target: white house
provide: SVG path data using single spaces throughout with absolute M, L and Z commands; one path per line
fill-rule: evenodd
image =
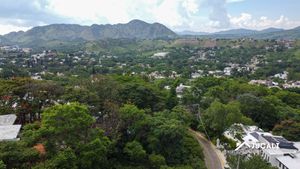
M 225 67 L 223 73 L 224 71 L 224 75 L 229 76 L 231 75 L 232 68 L 230 67 Z
M 0 115 L 0 141 L 9 141 L 18 140 L 17 136 L 21 128 L 21 125 L 14 125 L 14 123 L 17 117 L 15 114 L 10 114 L 6 115 Z
M 281 169 L 300 169 L 300 164 L 299 160 L 300 158 L 300 154 L 299 152 L 294 154 L 289 154 L 282 156 L 276 158 L 277 162 L 278 162 L 278 166 L 277 167 Z
M 288 76 L 288 72 L 286 71 L 282 72 L 284 73 L 279 73 L 274 75 L 274 77 L 285 80 L 287 80 Z
M 275 136 L 269 132 L 265 132 L 255 126 L 247 126 L 240 124 L 234 124 L 231 128 L 232 132 L 227 130 L 223 135 L 237 141 L 238 148 L 237 146 L 236 152 L 245 155 L 250 156 L 254 154 L 258 154 L 262 156 L 262 158 L 269 162 L 271 165 L 276 167 L 280 169 L 300 169 L 300 142 L 293 142 L 288 140 L 281 136 Z M 236 138 L 237 133 L 243 136 L 242 141 L 243 141 L 241 144 L 241 140 Z
M 178 98 L 182 98 L 183 94 L 186 89 L 191 88 L 191 86 L 184 85 L 181 83 L 180 85 L 176 87 L 176 93 Z
M 265 140 L 264 141 L 269 144 L 274 143 L 278 144 L 280 148 L 263 149 L 261 150 L 261 154 L 263 158 L 269 162 L 272 166 L 276 166 L 280 169 L 299 169 L 300 163 L 299 152 L 300 154 L 300 143 L 298 142 L 291 142 L 287 140 L 281 136 L 266 136 L 262 135 L 262 136 Z M 296 166 L 297 163 L 299 167 L 294 167 Z

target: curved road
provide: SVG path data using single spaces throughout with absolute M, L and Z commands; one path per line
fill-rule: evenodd
M 202 147 L 203 148 L 203 152 L 205 157 L 205 163 L 207 168 L 210 169 L 224 169 L 224 162 L 218 153 L 217 150 L 213 144 L 209 141 L 200 133 L 190 129 L 190 131 L 194 136 Z

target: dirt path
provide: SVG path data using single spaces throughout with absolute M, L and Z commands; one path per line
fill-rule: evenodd
M 221 156 L 219 150 L 217 150 L 215 146 L 209 141 L 200 133 L 193 130 L 190 130 L 190 131 L 195 137 L 198 141 L 201 146 L 202 146 L 204 155 L 205 157 L 205 163 L 208 169 L 224 169 L 224 167 L 225 163 L 223 158 Z

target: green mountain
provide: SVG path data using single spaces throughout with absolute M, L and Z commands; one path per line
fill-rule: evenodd
M 273 32 L 261 33 L 254 36 L 253 37 L 253 38 L 262 39 L 300 39 L 300 27 L 296 27 L 296 28 L 288 30 L 284 30 Z
M 232 29 L 230 30 L 222 31 L 214 33 L 212 34 L 219 35 L 249 35 L 254 34 L 258 31 L 246 29 Z
M 51 41 L 74 42 L 87 41 L 91 41 L 107 39 L 147 39 L 168 38 L 175 37 L 177 33 L 175 33 L 162 24 L 156 23 L 150 24 L 140 20 L 133 20 L 128 23 L 124 24 L 120 24 L 110 25 L 111 24 L 101 25 L 84 26 L 73 24 L 55 24 L 44 26 L 35 27 L 25 32 L 22 31 L 18 32 L 14 32 L 4 35 L 1 39 L 3 43 L 7 43 L 31 46 L 42 43 L 42 44 L 47 43 Z
M 208 35 L 211 33 L 205 32 L 199 32 L 184 30 L 186 31 L 176 32 L 178 35 L 184 36 L 195 35 Z
M 258 31 L 259 30 L 241 29 L 234 29 L 223 31 L 211 33 L 203 33 L 199 34 L 196 32 L 189 32 L 187 35 L 194 37 L 196 36 L 200 37 L 209 38 L 219 38 L 230 39 L 248 37 L 246 38 L 265 39 L 300 39 L 300 27 L 295 27 L 297 28 L 287 30 L 276 28 L 270 28 Z
M 263 30 L 259 31 L 242 29 L 232 30 L 227 31 L 219 33 L 208 35 L 208 37 L 213 38 L 224 38 L 228 39 L 235 38 L 242 38 L 244 37 L 258 39 L 300 39 L 300 27 L 295 27 L 297 28 L 287 30 L 274 28 L 270 28 Z
M 272 33 L 277 32 L 284 31 L 284 29 L 276 28 L 271 27 L 271 28 L 264 29 L 258 32 L 263 33 Z

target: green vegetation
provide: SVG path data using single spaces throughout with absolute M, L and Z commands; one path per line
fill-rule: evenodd
M 152 81 L 143 77 L 131 76 L 108 76 L 98 75 L 91 78 L 59 78 L 54 81 L 38 81 L 21 78 L 10 80 L 2 80 L 0 85 L 1 101 L 1 113 L 13 112 L 17 114 L 19 122 L 25 124 L 21 133 L 21 140 L 17 142 L 2 142 L 0 148 L 0 156 L 6 168 L 100 168 L 150 168 L 171 167 L 175 168 L 188 167 L 199 169 L 205 168 L 204 159 L 201 148 L 187 129 L 196 125 L 200 130 L 204 128 L 196 121 L 196 115 L 191 108 L 194 104 L 200 104 L 201 117 L 209 134 L 212 138 L 220 137 L 225 130 L 234 123 L 253 124 L 282 135 L 292 140 L 298 140 L 300 112 L 297 106 L 299 101 L 299 94 L 283 90 L 275 90 L 260 86 L 250 85 L 243 80 L 207 77 L 197 79 L 191 83 L 191 88 L 185 92 L 184 96 L 180 102 L 168 107 L 171 95 L 176 101 L 176 95 L 173 90 L 162 89 L 159 84 L 178 84 L 178 81 Z M 41 144 L 46 150 L 42 151 L 35 147 Z M 228 140 L 231 150 L 235 146 Z M 19 103 L 13 108 L 11 106 L 15 103 Z
M 19 106 L 14 110 L 24 125 L 20 142 L 1 142 L 0 151 L 0 158 L 7 168 L 84 168 L 158 168 L 162 167 L 169 168 L 191 167 L 197 169 L 205 168 L 204 159 L 202 149 L 188 130 L 192 120 L 192 116 L 184 107 L 178 106 L 171 109 L 166 109 L 167 91 L 161 91 L 153 84 L 137 77 L 107 76 L 96 76 L 82 84 L 82 81 L 67 81 L 47 82 L 25 79 L 3 80 L 0 86 L 1 92 L 7 101 L 4 105 L 20 101 L 27 107 Z M 37 116 L 36 112 L 40 112 L 41 117 Z M 59 101 L 63 104 L 53 104 Z M 123 93 L 131 90 L 130 94 Z M 41 122 L 34 120 L 41 118 Z M 14 100 L 18 97 L 23 100 Z M 36 107 L 36 101 L 40 105 Z M 66 103 L 69 101 L 77 102 Z
M 279 125 L 278 123 L 273 129 L 273 133 L 276 134 L 284 136 L 286 139 L 291 140 L 300 141 L 300 134 L 299 136 L 300 125 L 299 121 L 289 120 L 284 120 L 286 121 L 282 121 Z
M 1 51 L 0 80 L 0 114 L 17 114 L 17 123 L 23 125 L 20 135 L 20 142 L 0 142 L 0 168 L 32 168 L 39 169 L 43 168 L 118 169 L 205 169 L 203 150 L 188 129 L 192 128 L 204 132 L 204 126 L 209 136 L 213 141 L 219 138 L 228 144 L 226 148 L 235 149 L 235 143 L 231 140 L 222 137 L 223 132 L 235 123 L 256 125 L 263 129 L 285 137 L 292 141 L 300 141 L 300 90 L 296 88 L 284 89 L 284 84 L 300 80 L 299 53 L 299 41 L 287 41 L 240 39 L 227 40 L 223 39 L 194 39 L 143 40 L 139 39 L 113 39 L 82 42 L 68 48 L 63 46 L 41 53 L 27 53 L 19 51 Z M 249 159 L 241 158 L 241 166 L 252 168 L 256 165 L 267 169 L 271 168 L 261 159 L 255 156 Z M 252 79 L 267 79 L 280 83 L 275 87 L 248 84 Z M 287 79 L 273 76 L 288 70 Z M 175 90 L 181 84 L 187 85 L 182 91 Z M 224 73 L 225 68 L 233 68 L 229 74 Z M 198 122 L 198 117 L 202 118 L 203 124 Z M 236 161 L 236 157 L 232 157 L 232 162 Z M 57 41 L 51 43 L 56 46 Z
M 248 124 L 252 122 L 251 119 L 248 118 L 244 116 L 243 115 L 240 111 L 238 103 L 234 103 L 232 102 L 225 105 L 217 101 L 214 101 L 205 112 L 203 115 L 204 123 L 209 125 L 207 126 L 209 131 L 213 134 L 216 135 L 221 136 L 225 130 L 233 124 L 235 123 L 239 123 Z
M 192 87 L 190 91 L 186 92 L 184 99 L 184 104 L 189 105 L 199 104 L 201 109 L 203 119 L 209 134 L 213 137 L 220 137 L 225 130 L 230 126 L 235 123 L 252 124 L 256 124 L 260 127 L 268 131 L 273 129 L 275 125 L 285 120 L 294 120 L 299 122 L 300 113 L 297 104 L 300 95 L 296 93 L 282 90 L 275 90 L 260 86 L 251 85 L 246 83 L 242 80 L 235 79 L 215 78 L 207 77 L 209 78 L 200 78 L 192 82 Z M 277 133 L 280 131 L 284 131 L 285 127 L 276 126 Z M 295 125 L 294 132 L 298 133 L 300 132 Z M 292 123 L 287 124 L 290 128 Z M 285 132 L 291 132 L 290 130 Z
M 228 161 L 231 167 L 234 168 L 238 165 L 240 166 L 239 167 L 239 168 L 246 169 L 258 169 L 256 168 L 263 169 L 277 169 L 277 167 L 273 167 L 268 163 L 261 158 L 261 156 L 255 155 L 248 159 L 245 157 L 232 156 L 228 158 Z M 239 164 L 238 164 L 238 162 L 239 160 Z

